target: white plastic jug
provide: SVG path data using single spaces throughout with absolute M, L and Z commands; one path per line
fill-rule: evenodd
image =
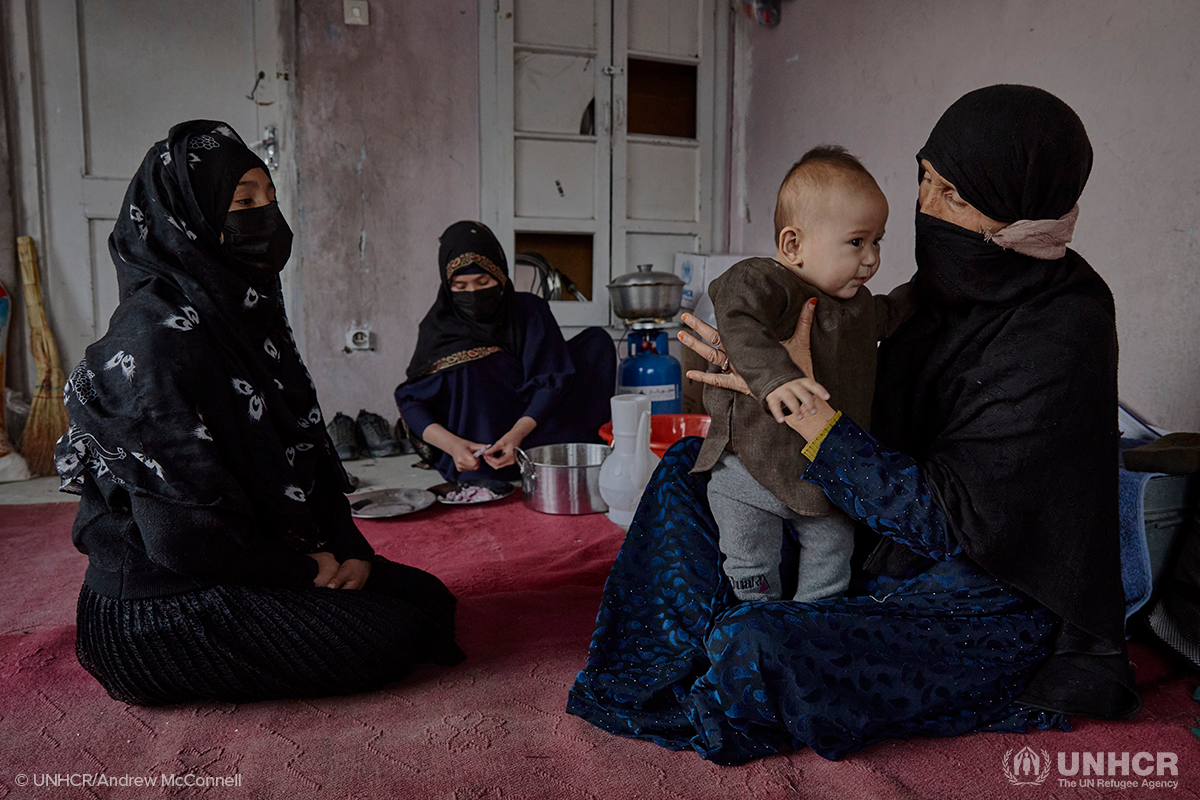
M 643 491 L 660 459 L 650 450 L 651 400 L 646 394 L 615 395 L 611 400 L 613 431 L 612 451 L 601 467 L 599 478 L 599 489 L 601 496 L 609 508 L 607 514 L 610 520 L 624 528 L 630 525 L 641 498 Z

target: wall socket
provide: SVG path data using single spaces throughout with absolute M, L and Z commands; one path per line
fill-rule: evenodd
M 343 0 L 344 14 L 344 21 L 346 25 L 361 25 L 365 26 L 369 25 L 369 9 L 367 0 Z
M 372 341 L 370 325 L 362 325 L 352 322 L 346 332 L 346 339 L 345 352 L 348 353 L 356 351 L 374 351 Z

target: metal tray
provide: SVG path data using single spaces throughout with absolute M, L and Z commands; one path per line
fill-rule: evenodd
M 429 507 L 435 502 L 435 496 L 431 491 L 423 489 L 399 488 L 367 491 L 348 495 L 352 516 L 362 518 L 387 518 L 411 514 Z
M 510 495 L 517 488 L 512 484 L 503 480 L 488 478 L 477 479 L 455 482 L 449 482 L 437 485 L 429 489 L 437 498 L 438 502 L 448 505 L 475 505 L 501 499 Z M 466 487 L 484 487 L 498 496 L 490 500 L 468 501 L 469 502 L 446 500 L 445 496 L 450 493 Z

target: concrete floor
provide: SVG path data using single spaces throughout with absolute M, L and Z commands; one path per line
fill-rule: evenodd
M 418 460 L 417 455 L 403 455 L 380 459 L 363 459 L 346 462 L 347 471 L 361 480 L 358 490 L 389 488 L 427 488 L 444 482 L 437 470 L 421 470 L 414 466 Z M 59 480 L 55 475 L 21 482 L 0 483 L 0 504 L 26 504 L 56 502 L 77 502 L 77 496 L 59 492 Z

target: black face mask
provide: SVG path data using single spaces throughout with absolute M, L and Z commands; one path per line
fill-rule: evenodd
M 224 224 L 222 249 L 232 265 L 254 274 L 275 274 L 282 270 L 290 256 L 293 234 L 275 201 L 264 206 L 228 212 Z
M 457 309 L 464 314 L 478 321 L 487 321 L 495 315 L 500 306 L 503 296 L 503 286 L 498 285 L 474 291 L 451 291 L 451 297 Z
M 916 246 L 917 280 L 922 294 L 945 306 L 962 307 L 978 304 L 1005 305 L 1019 300 L 1053 280 L 1056 272 L 1048 263 L 1004 249 L 984 239 L 983 235 L 919 212 L 916 216 Z

